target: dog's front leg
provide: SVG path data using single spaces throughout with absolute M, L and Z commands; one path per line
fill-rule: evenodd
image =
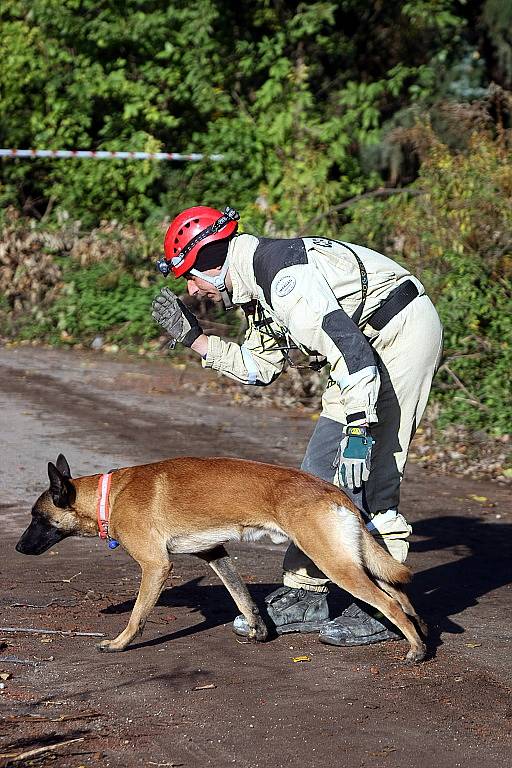
M 247 621 L 250 629 L 248 637 L 252 642 L 264 641 L 268 635 L 268 630 L 261 618 L 257 607 L 253 601 L 246 586 L 237 571 L 229 555 L 223 546 L 219 546 L 215 549 L 195 554 L 202 559 L 206 561 L 221 580 L 234 600 L 238 608 Z
M 161 563 L 141 563 L 142 577 L 138 595 L 127 626 L 115 639 L 101 641 L 97 646 L 98 650 L 105 652 L 123 651 L 137 634 L 141 634 L 149 614 L 156 603 L 171 569 L 171 565 L 166 561 L 165 565 Z

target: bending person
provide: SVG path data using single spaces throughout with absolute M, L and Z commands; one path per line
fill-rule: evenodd
M 368 528 L 400 563 L 406 560 L 411 528 L 399 510 L 400 488 L 409 446 L 425 408 L 442 349 L 442 328 L 439 317 L 421 282 L 396 262 L 369 248 L 322 237 L 277 239 L 237 233 L 238 213 L 228 207 L 224 212 L 201 206 L 184 210 L 170 225 L 165 238 L 165 257 L 158 264 L 162 273 L 185 277 L 190 295 L 222 301 L 227 309 L 235 305 L 243 307 L 249 325 L 242 345 L 204 334 L 197 319 L 167 287 L 154 299 L 152 315 L 171 338 L 195 350 L 202 358 L 202 364 L 249 386 L 269 386 L 285 368 L 291 347 L 331 366 L 322 402 L 322 410 L 300 468 L 342 487 L 368 519 Z M 392 628 L 366 604 L 352 602 L 339 617 L 330 620 L 327 600 L 328 580 L 293 543 L 285 553 L 283 586 L 266 597 L 266 611 L 277 633 L 318 631 L 321 641 L 335 645 L 360 645 L 398 638 Z M 249 628 L 241 615 L 232 625 L 236 634 L 245 635 Z

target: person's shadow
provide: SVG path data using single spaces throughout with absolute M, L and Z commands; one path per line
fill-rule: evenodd
M 464 628 L 450 618 L 460 613 L 468 607 L 477 605 L 481 597 L 512 582 L 512 525 L 504 523 L 489 523 L 483 518 L 466 517 L 453 515 L 425 519 L 414 523 L 414 534 L 422 539 L 412 543 L 411 552 L 421 552 L 449 550 L 458 558 L 415 573 L 409 592 L 416 608 L 429 626 L 429 645 L 433 648 L 442 643 L 441 636 L 443 632 L 454 634 L 464 632 Z

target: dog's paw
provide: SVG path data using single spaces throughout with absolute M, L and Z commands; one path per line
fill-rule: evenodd
M 422 662 L 426 657 L 427 651 L 426 647 L 423 643 L 422 645 L 416 648 L 411 648 L 407 654 L 405 660 L 406 664 L 416 664 Z
M 252 642 L 263 642 L 267 639 L 268 635 L 268 630 L 266 626 L 262 621 L 258 621 L 255 627 L 251 628 L 248 635 L 248 639 Z
M 106 653 L 111 652 L 115 652 L 123 650 L 113 645 L 113 641 L 107 640 L 103 640 L 96 644 L 96 649 L 101 652 Z

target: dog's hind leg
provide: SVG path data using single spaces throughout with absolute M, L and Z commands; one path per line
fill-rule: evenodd
M 344 563 L 335 568 L 330 567 L 326 569 L 322 566 L 325 573 L 331 578 L 342 588 L 348 591 L 355 597 L 375 607 L 400 629 L 410 643 L 410 649 L 407 655 L 407 662 L 418 662 L 424 660 L 426 653 L 426 648 L 412 622 L 403 611 L 398 600 L 391 597 L 372 582 L 365 572 L 356 565 Z
M 318 527 L 306 540 L 295 542 L 331 580 L 357 598 L 375 607 L 400 629 L 410 643 L 410 649 L 407 655 L 407 662 L 419 662 L 425 658 L 426 648 L 413 624 L 401 607 L 400 602 L 379 588 L 369 577 L 364 569 L 358 550 L 348 542 L 338 537 L 330 535 L 322 527 Z
M 171 569 L 172 565 L 168 560 L 164 562 L 148 562 L 140 563 L 142 571 L 142 577 L 138 595 L 127 626 L 114 640 L 102 640 L 97 646 L 98 650 L 105 652 L 122 651 L 136 636 L 142 632 L 149 614 L 154 607 L 162 590 Z
M 402 610 L 409 616 L 414 619 L 424 636 L 427 637 L 428 631 L 427 625 L 417 613 L 414 607 L 405 592 L 396 585 L 391 585 L 377 578 L 375 580 L 379 587 L 389 595 L 400 603 Z
M 250 629 L 248 639 L 255 642 L 263 641 L 267 638 L 268 630 L 261 618 L 257 607 L 253 601 L 246 586 L 237 571 L 229 555 L 223 546 L 219 546 L 211 550 L 195 554 L 207 562 L 223 583 L 247 621 Z

